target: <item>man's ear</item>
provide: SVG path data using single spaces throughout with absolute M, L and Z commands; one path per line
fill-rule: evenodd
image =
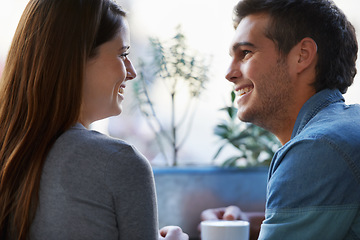
M 315 41 L 311 38 L 308 37 L 303 39 L 297 44 L 298 48 L 298 55 L 297 72 L 300 73 L 305 70 L 311 66 L 315 67 L 317 59 L 317 45 Z

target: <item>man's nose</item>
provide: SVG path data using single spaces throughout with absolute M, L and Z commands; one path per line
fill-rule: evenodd
M 225 78 L 229 81 L 234 83 L 238 79 L 242 76 L 241 72 L 239 64 L 238 64 L 234 61 L 232 61 L 226 73 Z

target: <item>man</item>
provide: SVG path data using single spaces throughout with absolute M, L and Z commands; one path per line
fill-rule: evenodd
M 263 214 L 245 213 L 235 206 L 226 208 L 205 210 L 202 214 L 202 219 L 249 219 L 253 228 L 262 222 L 259 239 L 287 239 L 292 240 L 303 239 L 360 239 L 360 150 L 360 107 L 356 105 L 349 106 L 345 104 L 342 95 L 352 83 L 356 72 L 355 64 L 358 48 L 354 29 L 340 10 L 329 0 L 243 0 L 235 7 L 236 21 L 236 32 L 230 48 L 231 62 L 226 78 L 235 85 L 235 89 L 240 96 L 237 102 L 239 119 L 246 122 L 251 122 L 268 130 L 275 134 L 284 146 L 273 157 L 269 172 L 265 219 Z

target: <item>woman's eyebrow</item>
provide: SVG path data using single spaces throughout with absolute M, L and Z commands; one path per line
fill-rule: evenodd
M 119 50 L 121 51 L 130 49 L 130 46 L 126 45 L 128 46 L 122 46 Z

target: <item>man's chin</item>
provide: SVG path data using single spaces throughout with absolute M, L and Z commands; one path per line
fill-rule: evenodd
M 250 123 L 251 121 L 250 115 L 249 117 L 248 114 L 245 113 L 247 112 L 243 112 L 239 110 L 238 111 L 237 116 L 240 121 L 243 122 Z

